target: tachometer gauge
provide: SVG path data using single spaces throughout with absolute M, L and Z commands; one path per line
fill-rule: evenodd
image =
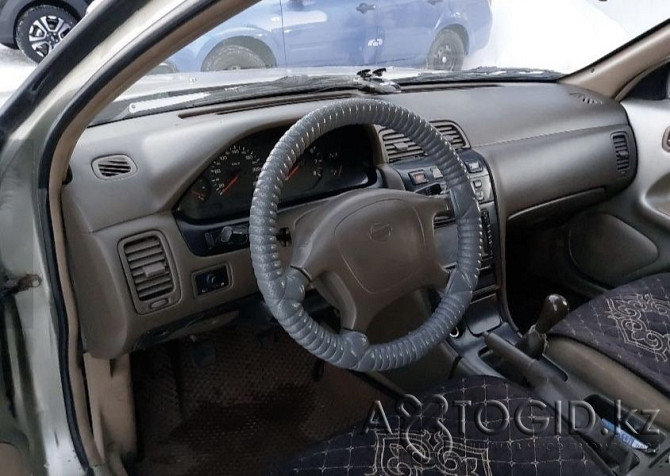
M 208 169 L 206 175 L 212 185 L 213 192 L 222 197 L 241 194 L 248 195 L 253 191 L 253 187 L 260 173 L 262 166 L 262 159 L 251 149 L 241 145 L 234 145 L 228 149 L 221 155 L 215 159 Z
M 290 198 L 295 195 L 311 191 L 317 186 L 323 177 L 324 163 L 322 154 L 320 148 L 316 145 L 311 145 L 303 154 L 288 173 L 287 178 L 286 196 Z

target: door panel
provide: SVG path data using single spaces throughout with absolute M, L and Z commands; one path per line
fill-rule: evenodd
M 370 0 L 366 2 L 359 0 L 282 0 L 284 36 L 288 66 L 360 66 L 373 64 L 376 60 L 376 49 L 374 42 L 377 35 L 377 0 Z

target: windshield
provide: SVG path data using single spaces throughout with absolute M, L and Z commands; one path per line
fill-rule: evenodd
M 357 87 L 350 80 L 361 69 L 387 69 L 377 74 L 400 85 L 414 82 L 496 80 L 552 80 L 581 69 L 663 22 L 670 16 L 670 3 L 666 0 L 647 0 L 639 2 L 624 0 L 262 0 L 208 32 L 165 60 L 117 101 L 117 106 L 107 110 L 100 122 L 168 109 L 238 98 L 307 90 Z

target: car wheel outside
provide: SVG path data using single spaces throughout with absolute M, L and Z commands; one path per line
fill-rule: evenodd
M 50 5 L 39 5 L 30 8 L 24 12 L 18 20 L 15 32 L 15 38 L 17 45 L 26 56 L 36 62 L 41 62 L 63 39 L 71 30 L 77 22 L 76 18 L 66 10 Z
M 462 68 L 465 56 L 465 47 L 464 42 L 460 35 L 455 31 L 451 30 L 443 30 L 434 41 L 429 51 L 427 58 L 427 68 L 435 70 L 460 71 Z
M 270 67 L 262 57 L 252 50 L 246 47 L 238 45 L 226 45 L 224 44 L 214 49 L 205 59 L 202 66 L 202 71 L 216 71 L 246 69 L 261 69 Z

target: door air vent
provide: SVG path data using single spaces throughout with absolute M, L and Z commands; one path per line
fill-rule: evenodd
M 138 312 L 142 314 L 160 309 L 176 302 L 180 298 L 174 272 L 174 265 L 164 237 L 159 232 L 153 231 L 124 239 L 119 243 L 119 251 L 122 263 L 129 285 L 135 306 Z
M 379 134 L 390 162 L 409 157 L 416 157 L 424 155 L 424 151 L 419 146 L 402 134 L 387 128 L 379 130 Z M 443 135 L 447 138 L 454 149 L 460 150 L 468 147 L 467 139 L 459 126 L 452 122 L 448 121 L 437 121 L 432 123 L 438 130 Z
M 623 133 L 616 133 L 612 135 L 612 139 L 616 157 L 616 164 L 617 172 L 621 175 L 626 175 L 630 169 L 631 165 L 630 151 L 629 147 L 627 134 L 622 132 Z
M 99 179 L 108 180 L 124 177 L 134 174 L 138 168 L 129 157 L 121 155 L 116 155 L 95 159 L 92 163 L 92 167 L 95 174 Z
M 596 97 L 584 93 L 578 92 L 574 93 L 569 94 L 582 103 L 586 105 L 598 105 L 602 104 L 602 100 L 595 98 Z

